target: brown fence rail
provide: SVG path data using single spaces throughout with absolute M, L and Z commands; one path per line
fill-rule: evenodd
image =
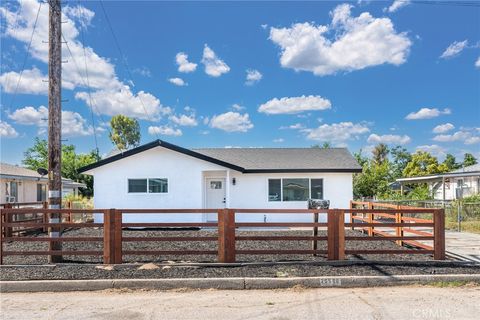
M 31 213 L 21 213 L 3 216 L 2 217 L 4 223 L 17 222 L 36 222 L 41 223 L 45 222 L 45 215 L 41 214 Z M 38 208 L 42 208 L 46 209 L 48 206 L 48 202 L 16 202 L 12 203 L 1 203 L 0 208 L 9 209 L 23 209 L 27 208 L 31 209 Z M 14 234 L 20 235 L 27 232 L 38 231 L 47 231 L 46 228 L 40 226 L 38 224 L 28 227 L 12 227 L 4 229 L 2 233 L 6 237 L 10 237 Z
M 368 203 L 352 203 L 351 209 L 312 210 L 308 209 L 99 209 L 95 210 L 77 209 L 1 209 L 0 229 L 2 230 L 0 242 L 0 263 L 3 264 L 3 257 L 12 255 L 67 256 L 83 255 L 102 256 L 105 264 L 121 264 L 125 255 L 216 255 L 219 262 L 227 263 L 236 262 L 236 255 L 261 255 L 265 254 L 292 255 L 304 254 L 315 255 L 326 255 L 329 260 L 345 260 L 345 255 L 356 254 L 433 254 L 435 260 L 445 259 L 444 216 L 442 209 L 390 208 L 384 209 L 373 206 Z M 4 243 L 14 241 L 31 242 L 35 241 L 52 243 L 57 242 L 103 242 L 103 250 L 53 250 L 51 244 L 48 251 L 4 251 Z M 210 228 L 217 231 L 217 236 L 181 237 L 177 236 L 147 237 L 139 237 L 123 236 L 123 228 L 173 228 L 193 227 Z M 98 228 L 103 230 L 101 236 L 91 237 L 20 237 L 7 233 L 8 228 L 38 227 L 55 230 L 70 228 Z M 124 248 L 123 244 L 146 241 L 163 242 L 167 241 L 202 242 L 212 242 L 217 244 L 217 250 L 135 250 Z M 219 222 L 125 222 L 122 215 L 166 214 L 180 214 L 186 215 L 216 213 Z M 312 214 L 312 222 L 238 222 L 235 215 L 244 213 L 253 214 Z M 301 240 L 311 242 L 311 249 L 274 250 L 270 248 L 260 249 L 238 249 L 236 243 L 244 241 L 292 241 Z M 298 227 L 312 230 L 312 236 L 265 235 L 263 232 L 256 235 L 245 235 L 237 234 L 237 228 L 246 228 L 251 229 L 277 227 Z M 390 240 L 413 248 L 398 250 L 352 250 L 345 247 L 345 241 L 377 241 Z M 99 223 L 49 222 L 49 216 L 53 213 L 58 213 L 62 216 L 82 213 L 103 215 L 103 222 Z M 10 216 L 27 213 L 43 215 L 42 222 L 20 222 L 8 220 Z M 351 236 L 345 234 L 345 228 L 358 229 L 367 232 L 368 236 Z M 318 250 L 318 241 L 326 241 L 326 250 Z M 318 236 L 318 227 L 326 228 L 326 236 Z M 327 222 L 318 222 L 319 214 L 326 214 Z M 417 215 L 429 215 L 434 219 L 420 219 Z M 350 223 L 345 223 L 346 213 L 350 216 Z M 424 244 L 425 240 L 432 242 L 431 246 Z M 422 231 L 431 228 L 433 232 Z

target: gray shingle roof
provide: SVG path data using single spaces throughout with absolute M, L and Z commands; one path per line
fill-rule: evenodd
M 194 151 L 207 156 L 240 166 L 248 170 L 266 170 L 270 169 L 275 170 L 281 169 L 285 170 L 292 169 L 308 170 L 309 169 L 320 170 L 322 169 L 333 170 L 337 169 L 342 170 L 358 170 L 362 168 L 346 148 L 330 148 L 326 149 L 318 148 L 205 148 L 203 149 L 192 149 Z
M 480 171 L 480 163 L 476 163 L 478 164 L 471 165 L 466 167 L 451 171 L 453 173 L 473 172 L 475 172 Z
M 29 177 L 40 178 L 41 176 L 36 171 L 32 170 L 22 167 L 5 163 L 0 163 L 0 174 L 5 175 L 18 176 Z

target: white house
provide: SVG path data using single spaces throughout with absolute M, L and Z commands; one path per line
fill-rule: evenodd
M 0 190 L 1 198 L 0 203 L 16 203 L 32 202 L 47 201 L 48 179 L 35 171 L 22 167 L 5 163 L 0 163 Z M 78 195 L 78 188 L 86 188 L 85 184 L 76 182 L 62 177 L 62 195 L 65 196 L 71 194 Z
M 307 199 L 312 198 L 330 200 L 330 208 L 347 208 L 353 195 L 352 177 L 354 172 L 361 172 L 361 168 L 346 148 L 227 148 L 187 149 L 159 140 L 155 141 L 104 159 L 80 169 L 80 173 L 94 175 L 94 204 L 96 208 L 253 208 L 307 208 Z M 276 215 L 244 214 L 239 220 L 258 221 L 287 221 L 294 218 L 290 215 Z M 206 214 L 195 216 L 178 214 L 178 221 L 216 221 L 216 214 Z M 163 221 L 160 215 L 145 214 L 135 216 L 135 221 Z M 133 221 L 133 216 L 125 215 L 123 221 Z M 311 221 L 311 216 L 302 215 L 306 221 Z M 100 214 L 95 220 L 101 220 Z
M 480 192 L 480 164 L 476 164 L 442 174 L 429 175 L 416 177 L 404 178 L 397 179 L 396 181 L 402 184 L 423 183 L 427 183 L 435 200 L 454 200 L 472 195 L 479 194 Z

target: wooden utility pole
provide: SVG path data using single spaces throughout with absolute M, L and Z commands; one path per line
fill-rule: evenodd
M 49 0 L 49 64 L 48 68 L 49 78 L 49 98 L 48 137 L 48 167 L 49 189 L 48 193 L 49 203 L 49 209 L 61 209 L 62 182 L 61 171 L 61 65 L 62 61 L 61 48 L 62 44 L 61 37 L 61 0 Z M 62 242 L 49 242 L 49 251 L 57 251 L 62 249 Z M 57 227 L 51 227 L 49 230 L 49 237 L 60 237 L 61 229 Z M 49 223 L 61 223 L 61 215 L 58 213 L 51 213 Z M 49 256 L 49 262 L 62 262 L 62 256 L 53 254 Z

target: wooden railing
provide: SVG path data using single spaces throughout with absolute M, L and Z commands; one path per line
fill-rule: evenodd
M 350 201 L 350 209 L 344 212 L 350 212 L 350 225 L 352 230 L 357 228 L 367 233 L 370 239 L 374 239 L 383 240 L 385 237 L 391 240 L 395 240 L 397 244 L 401 246 L 406 245 L 422 249 L 416 251 L 416 253 L 429 252 L 433 252 L 435 259 L 445 259 L 445 215 L 443 209 L 429 209 L 385 203 Z M 425 241 L 433 241 L 433 245 L 425 244 Z M 413 227 L 422 227 L 428 230 L 419 230 Z M 429 219 L 416 217 L 426 215 Z
M 41 214 L 26 213 L 26 214 L 19 213 L 17 214 L 7 215 L 2 217 L 4 223 L 15 222 L 13 221 L 24 222 L 35 222 L 40 223 L 45 222 L 45 215 Z M 37 208 L 42 208 L 46 209 L 48 206 L 48 202 L 16 202 L 14 203 L 1 203 L 0 208 L 11 209 L 15 208 L 18 209 L 26 208 L 30 209 Z M 10 237 L 14 234 L 21 234 L 26 232 L 35 231 L 46 231 L 46 228 L 37 226 L 27 227 L 29 228 L 15 227 L 9 227 L 4 229 L 3 233 L 5 237 Z
M 236 262 L 236 255 L 258 255 L 267 254 L 292 255 L 307 254 L 311 255 L 326 254 L 329 260 L 341 260 L 350 254 L 432 254 L 436 260 L 445 259 L 444 224 L 443 210 L 439 209 L 352 209 L 311 210 L 303 209 L 101 209 L 94 210 L 74 209 L 53 210 L 49 209 L 1 209 L 0 230 L 13 227 L 41 227 L 58 229 L 69 228 L 103 228 L 103 235 L 95 237 L 70 237 L 64 236 L 53 238 L 47 236 L 35 237 L 2 236 L 0 240 L 0 263 L 3 263 L 3 257 L 16 255 L 71 256 L 79 255 L 102 256 L 105 264 L 121 264 L 125 255 L 151 255 L 156 256 L 169 255 L 217 255 L 218 261 L 225 263 Z M 55 242 L 103 242 L 103 250 L 78 250 L 12 251 L 4 250 L 4 243 L 15 241 L 42 241 L 51 244 Z M 192 227 L 211 228 L 217 231 L 217 236 L 132 237 L 124 235 L 123 228 L 166 228 Z M 198 242 L 212 242 L 217 244 L 217 250 L 135 250 L 124 248 L 124 244 L 145 241 L 163 242 L 167 241 Z M 216 213 L 219 222 L 126 222 L 123 215 L 177 214 L 188 215 Z M 236 220 L 236 214 L 313 214 L 313 222 L 240 222 Z M 313 249 L 294 249 L 284 250 L 267 248 L 263 249 L 238 249 L 236 243 L 243 241 L 264 241 L 268 246 L 268 241 L 310 241 Z M 395 250 L 374 249 L 370 250 L 356 250 L 345 247 L 345 241 L 377 241 L 386 240 L 400 241 L 418 248 Z M 312 235 L 298 236 L 288 235 L 288 231 L 280 235 L 270 235 L 260 232 L 256 235 L 245 235 L 237 234 L 237 228 L 246 228 L 250 229 L 278 227 L 293 228 L 306 228 L 312 231 Z M 75 223 L 71 222 L 49 223 L 48 218 L 53 212 L 62 215 L 82 213 L 103 215 L 103 223 Z M 28 222 L 4 222 L 7 216 L 20 213 L 28 213 L 43 214 L 47 222 L 40 223 Z M 394 222 L 378 222 L 374 217 L 384 215 L 393 216 L 397 214 L 404 215 L 402 219 Z M 406 218 L 410 214 L 433 214 L 433 220 L 427 222 Z M 345 228 L 372 230 L 370 235 L 345 235 Z M 405 236 L 404 232 L 410 232 L 416 227 L 433 228 L 433 234 L 420 232 L 414 236 Z M 379 229 L 380 227 L 400 230 L 400 233 L 391 234 Z M 319 250 L 317 245 L 319 241 L 327 241 L 326 250 Z M 318 223 L 318 216 L 322 213 L 327 215 L 327 222 Z M 327 236 L 318 236 L 318 227 L 326 228 Z M 419 240 L 433 241 L 433 246 L 425 247 Z M 345 223 L 345 214 L 351 214 L 351 223 Z M 352 207 L 358 204 L 352 202 Z

